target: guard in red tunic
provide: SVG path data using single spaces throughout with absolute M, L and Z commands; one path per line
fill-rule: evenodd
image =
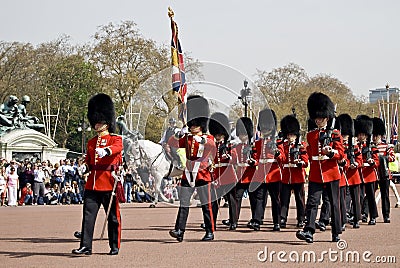
M 275 112 L 270 109 L 265 109 L 259 112 L 259 120 L 258 127 L 261 133 L 261 138 L 255 142 L 258 166 L 252 183 L 249 188 L 250 201 L 254 203 L 254 214 L 249 224 L 249 227 L 255 230 L 259 230 L 259 226 L 264 217 L 267 193 L 268 192 L 271 198 L 272 205 L 273 231 L 280 231 L 280 218 L 281 214 L 280 197 L 282 174 L 281 165 L 283 158 L 283 148 L 282 141 L 276 139 L 276 126 L 277 122 Z
M 209 123 L 209 131 L 212 136 L 214 136 L 214 140 L 216 145 L 216 154 L 213 163 L 213 174 L 216 186 L 217 197 L 219 202 L 222 197 L 230 204 L 231 200 L 229 199 L 228 194 L 235 186 L 237 182 L 237 177 L 234 168 L 235 160 L 237 159 L 236 150 L 229 142 L 230 134 L 229 132 L 230 128 L 229 121 L 228 117 L 224 113 L 217 112 L 211 115 Z M 232 231 L 237 227 L 232 225 Z M 214 217 L 215 223 L 217 217 Z
M 306 174 L 305 169 L 308 165 L 308 156 L 306 150 L 306 142 L 301 141 L 300 130 L 300 124 L 294 115 L 287 115 L 280 121 L 282 136 L 284 140 L 283 145 L 284 150 L 282 163 L 283 169 L 281 191 L 281 228 L 286 228 L 286 224 L 288 215 L 291 193 L 293 191 L 295 197 L 297 214 L 297 227 L 304 227 L 305 209 L 305 193 L 304 186 Z
M 111 197 L 113 200 L 108 218 L 108 234 L 110 250 L 109 255 L 116 255 L 119 253 L 121 238 L 121 217 L 119 205 L 117 198 L 112 193 L 114 182 L 112 172 L 116 171 L 122 162 L 122 152 L 123 146 L 121 136 L 113 134 L 115 131 L 115 114 L 113 102 L 109 96 L 103 93 L 99 93 L 90 99 L 88 105 L 88 119 L 93 129 L 97 132 L 97 136 L 88 141 L 87 149 L 87 153 L 85 161 L 90 171 L 85 187 L 83 213 L 80 248 L 72 250 L 72 253 L 90 255 L 92 251 L 93 234 L 97 215 L 101 204 L 107 212 Z
M 392 177 L 389 167 L 389 162 L 395 162 L 395 157 L 394 150 L 392 145 L 382 141 L 382 137 L 386 136 L 386 130 L 384 122 L 379 118 L 374 117 L 373 120 L 373 145 L 378 149 L 379 153 L 379 159 L 378 178 L 379 178 L 378 182 L 381 195 L 382 207 L 382 214 L 384 219 L 384 223 L 390 223 L 390 202 L 389 193 L 390 181 Z
M 347 186 L 349 189 L 351 201 L 352 213 L 352 218 L 353 228 L 359 228 L 359 220 L 361 220 L 360 188 L 361 181 L 359 171 L 363 164 L 361 152 L 355 140 L 354 121 L 349 114 L 342 114 L 338 116 L 341 127 L 341 132 L 343 139 L 343 144 L 345 152 L 345 159 L 339 162 L 343 169 L 343 175 L 340 183 L 341 191 L 340 193 L 341 205 L 342 225 L 346 225 L 347 219 L 346 211 L 350 210 L 346 206 L 345 198 L 346 196 L 345 187 Z
M 213 136 L 207 134 L 209 115 L 209 110 L 208 101 L 203 97 L 196 95 L 188 96 L 187 103 L 187 123 L 190 133 L 186 133 L 179 141 L 179 147 L 186 149 L 186 166 L 182 178 L 180 188 L 180 204 L 175 225 L 175 229 L 170 231 L 169 234 L 180 242 L 183 241 L 189 211 L 190 199 L 195 189 L 199 195 L 202 209 L 206 233 L 202 240 L 209 241 L 214 239 L 215 223 L 215 218 L 218 212 L 218 206 L 212 176 L 210 170 L 213 159 L 215 158 L 216 148 Z
M 240 117 L 236 123 L 236 135 L 240 138 L 240 143 L 235 146 L 236 157 L 232 156 L 232 162 L 236 164 L 236 171 L 238 182 L 235 186 L 229 193 L 229 219 L 221 221 L 223 224 L 229 226 L 231 230 L 235 230 L 237 227 L 239 216 L 240 216 L 242 199 L 245 192 L 248 191 L 250 183 L 252 180 L 256 169 L 257 163 L 255 159 L 257 158 L 255 148 L 252 144 L 253 132 L 253 124 L 251 119 L 247 117 Z M 253 206 L 252 208 L 252 214 L 253 212 Z
M 339 187 L 340 173 L 337 161 L 342 160 L 344 156 L 344 152 L 340 130 L 334 129 L 335 115 L 335 106 L 328 96 L 319 92 L 313 92 L 308 99 L 307 106 L 310 118 L 315 121 L 318 128 L 307 133 L 307 142 L 308 140 L 307 152 L 309 157 L 310 165 L 308 192 L 308 197 L 306 207 L 306 213 L 307 223 L 303 229 L 296 232 L 297 239 L 304 240 L 309 243 L 313 243 L 313 235 L 315 231 L 315 221 L 323 190 L 327 191 L 331 206 L 332 230 L 332 241 L 336 242 L 340 240 L 339 235 L 341 232 L 341 223 L 339 203 Z
M 365 212 L 364 218 L 369 211 L 370 218 L 369 225 L 376 225 L 376 219 L 378 216 L 377 207 L 375 199 L 375 185 L 378 178 L 378 174 L 377 172 L 379 164 L 379 152 L 376 147 L 372 145 L 373 120 L 369 117 L 365 115 L 358 115 L 354 123 L 355 129 L 355 133 L 358 139 L 360 149 L 362 153 L 363 163 L 360 174 L 361 175 L 361 179 L 364 185 L 364 190 L 365 194 L 363 207 L 366 208 L 362 210 Z

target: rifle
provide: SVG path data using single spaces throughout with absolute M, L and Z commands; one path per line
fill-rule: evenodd
M 335 127 L 336 117 L 334 117 L 333 116 L 331 125 L 329 128 L 328 127 L 326 132 L 320 134 L 319 141 L 322 143 L 323 147 L 328 146 L 329 146 L 332 141 L 332 134 Z M 336 113 L 337 105 L 336 103 L 334 113 Z
M 368 135 L 366 141 L 366 146 L 362 148 L 362 154 L 366 156 L 367 161 L 368 159 L 372 158 L 371 141 L 371 135 Z
M 348 146 L 347 155 L 350 162 L 350 165 L 356 165 L 355 161 L 354 146 L 353 136 L 349 136 L 348 141 Z
M 300 136 L 296 138 L 295 145 L 293 148 L 290 148 L 290 152 L 289 152 L 292 157 L 293 160 L 296 160 L 300 158 L 300 154 L 301 140 L 301 136 Z

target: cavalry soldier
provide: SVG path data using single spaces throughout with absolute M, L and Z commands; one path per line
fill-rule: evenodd
M 216 198 L 210 170 L 211 163 L 215 156 L 216 148 L 213 136 L 207 134 L 209 115 L 209 108 L 208 101 L 203 97 L 196 95 L 188 96 L 187 103 L 187 123 L 190 133 L 186 133 L 179 141 L 179 147 L 186 149 L 186 166 L 182 178 L 180 188 L 180 206 L 178 212 L 174 230 L 170 230 L 169 234 L 180 242 L 183 241 L 189 211 L 190 199 L 196 187 L 198 193 L 200 197 L 201 204 L 206 233 L 202 240 L 209 241 L 214 239 L 215 224 L 215 220 L 218 210 L 218 206 Z
M 353 228 L 359 228 L 359 220 L 361 220 L 360 188 L 361 180 L 359 171 L 363 164 L 362 155 L 360 150 L 355 140 L 354 121 L 349 114 L 342 114 L 338 116 L 341 126 L 341 132 L 343 139 L 343 144 L 345 152 L 345 157 L 340 164 L 343 166 L 345 179 L 344 185 L 341 180 L 341 186 L 347 185 L 349 189 L 351 202 L 352 212 L 352 216 Z M 341 197 L 342 225 L 346 224 L 347 218 L 346 212 L 349 208 L 346 207 L 346 203 L 344 199 L 346 198 L 346 193 L 343 188 L 341 188 L 340 197 Z
M 229 205 L 231 202 L 227 195 L 235 186 L 237 182 L 237 179 L 233 164 L 237 157 L 236 153 L 236 149 L 232 147 L 229 143 L 229 139 L 230 135 L 229 132 L 230 128 L 229 121 L 228 117 L 222 113 L 218 112 L 211 115 L 209 125 L 209 132 L 214 138 L 216 146 L 216 154 L 213 160 L 213 174 L 217 187 L 216 187 L 218 203 L 222 197 L 228 200 Z M 237 226 L 231 225 L 233 231 Z M 216 224 L 216 214 L 214 218 Z
M 379 161 L 378 176 L 379 180 L 378 182 L 380 190 L 382 203 L 382 214 L 384 219 L 384 223 L 390 223 L 390 206 L 389 189 L 391 177 L 392 177 L 389 168 L 389 162 L 395 161 L 395 157 L 393 147 L 394 146 L 383 141 L 382 142 L 382 137 L 385 136 L 386 131 L 384 122 L 379 118 L 374 117 L 373 120 L 373 143 L 377 148 L 379 152 Z
M 283 163 L 283 169 L 281 191 L 281 220 L 280 224 L 281 228 L 286 228 L 291 192 L 293 191 L 295 196 L 297 215 L 297 227 L 304 227 L 305 207 L 305 193 L 304 186 L 306 173 L 305 169 L 308 165 L 308 156 L 306 150 L 306 142 L 301 141 L 300 130 L 300 124 L 294 115 L 287 115 L 280 121 L 281 130 L 284 141 L 283 146 L 284 149 L 282 165 Z
M 378 179 L 377 170 L 379 163 L 379 152 L 375 146 L 372 146 L 372 142 L 371 142 L 373 130 L 373 120 L 369 117 L 365 115 L 358 115 L 354 123 L 355 133 L 358 139 L 360 149 L 362 153 L 363 163 L 360 174 L 362 182 L 363 182 L 365 195 L 363 205 L 363 216 L 366 220 L 366 214 L 368 213 L 366 208 L 368 205 L 368 209 L 370 217 L 369 225 L 376 225 L 376 217 L 378 217 L 376 201 L 375 200 L 375 183 Z
M 331 206 L 332 230 L 332 241 L 336 242 L 340 240 L 339 235 L 341 231 L 339 201 L 339 186 L 340 174 L 337 161 L 343 158 L 344 151 L 340 131 L 334 128 L 335 116 L 335 106 L 327 95 L 320 92 L 313 92 L 308 99 L 307 106 L 310 118 L 314 121 L 318 128 L 307 133 L 307 139 L 308 143 L 307 150 L 310 162 L 310 166 L 308 192 L 308 197 L 306 207 L 306 213 L 307 223 L 303 230 L 297 231 L 296 237 L 309 243 L 313 243 L 313 235 L 315 231 L 315 221 L 322 193 L 324 188 L 327 192 Z
M 280 197 L 282 174 L 280 166 L 283 158 L 283 146 L 281 140 L 277 141 L 276 138 L 276 124 L 277 122 L 275 112 L 270 109 L 264 109 L 259 112 L 259 120 L 258 127 L 261 133 L 261 139 L 257 140 L 255 144 L 257 155 L 258 168 L 254 175 L 254 191 L 250 185 L 250 199 L 255 205 L 255 211 L 254 216 L 249 223 L 249 227 L 255 230 L 259 230 L 259 226 L 264 216 L 266 204 L 267 190 L 270 195 L 272 204 L 273 231 L 280 231 L 280 220 L 281 214 Z
M 90 172 L 85 187 L 82 225 L 80 237 L 80 249 L 74 249 L 71 253 L 90 255 L 92 252 L 92 245 L 94 228 L 97 214 L 101 204 L 107 212 L 111 197 L 113 199 L 108 217 L 108 234 L 110 250 L 109 255 L 116 255 L 119 253 L 121 238 L 121 217 L 118 199 L 112 193 L 115 180 L 112 173 L 117 171 L 122 162 L 122 152 L 123 146 L 121 136 L 113 134 L 115 131 L 115 114 L 113 102 L 109 96 L 103 93 L 99 93 L 90 99 L 88 105 L 88 118 L 92 128 L 97 132 L 97 136 L 88 141 L 87 149 L 87 153 L 85 161 L 88 166 Z
M 252 181 L 256 168 L 256 152 L 255 148 L 252 144 L 253 132 L 253 124 L 251 119 L 247 117 L 240 117 L 236 123 L 236 134 L 241 142 L 235 146 L 236 158 L 232 158 L 233 163 L 236 163 L 236 171 L 238 182 L 235 186 L 229 193 L 229 198 L 230 202 L 229 207 L 229 219 L 221 221 L 223 224 L 229 226 L 231 230 L 236 230 L 238 221 L 240 215 L 242 199 L 245 191 L 248 191 L 251 180 Z M 253 206 L 251 206 L 252 213 L 253 215 Z

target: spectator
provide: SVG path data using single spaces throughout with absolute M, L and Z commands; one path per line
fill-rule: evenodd
M 83 197 L 84 193 L 84 190 L 86 182 L 87 177 L 89 174 L 87 167 L 84 162 L 84 159 L 80 158 L 79 160 L 78 158 L 78 165 L 76 170 L 77 172 L 77 177 L 79 192 L 82 197 Z
M 0 190 L 1 206 L 6 206 L 5 201 L 7 194 L 7 184 L 4 175 L 4 169 L 1 165 L 0 167 Z
M 71 185 L 72 181 L 75 180 L 75 172 L 74 168 L 71 164 L 71 161 L 68 159 L 65 160 L 65 161 L 65 165 L 61 167 L 63 168 L 62 169 L 64 174 L 64 185 L 68 182 L 69 185 Z
M 141 164 L 137 169 L 137 173 L 138 173 L 140 177 L 142 182 L 144 183 L 149 182 L 149 175 L 150 177 L 149 171 L 145 164 Z
M 69 183 L 70 182 L 65 182 L 65 186 L 62 190 L 61 202 L 64 206 L 65 204 L 69 205 L 71 204 L 74 197 L 73 190 Z
M 132 187 L 134 179 L 133 175 L 137 175 L 134 168 L 130 167 L 128 168 L 126 164 L 124 166 L 125 171 L 126 169 L 125 175 L 124 186 L 125 198 L 127 203 L 131 203 L 132 189 Z
M 28 183 L 22 188 L 21 192 L 21 196 L 18 202 L 18 203 L 20 206 L 27 205 L 27 204 L 31 205 L 33 200 L 33 192 L 31 188 L 31 184 L 29 183 Z
M 33 190 L 34 196 L 33 201 L 33 205 L 38 205 L 36 204 L 43 205 L 44 203 L 44 199 L 43 201 L 45 188 L 44 186 L 45 174 L 45 172 L 39 162 L 38 164 L 34 164 L 34 171 Z
M 63 182 L 63 175 L 62 168 L 61 168 L 59 163 L 55 163 L 55 164 L 51 173 L 52 173 L 52 185 L 54 186 L 56 184 L 58 185 L 58 189 L 60 189 Z
M 14 166 L 11 166 L 10 171 L 8 175 L 6 175 L 7 179 L 8 193 L 8 206 L 12 206 L 16 207 L 17 205 L 17 198 L 19 183 L 19 178 L 17 174 L 16 169 Z
M 79 186 L 77 181 L 74 181 L 72 184 L 73 192 L 72 203 L 75 204 L 81 204 L 83 203 L 82 198 L 82 194 L 81 196 Z

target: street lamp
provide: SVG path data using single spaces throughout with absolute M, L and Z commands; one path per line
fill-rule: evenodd
M 78 132 L 82 132 L 81 141 L 81 149 L 82 155 L 86 153 L 86 132 L 92 131 L 90 125 L 87 125 L 84 119 L 85 118 L 83 118 L 78 128 L 77 129 Z
M 237 98 L 241 100 L 243 105 L 244 105 L 244 116 L 247 117 L 247 108 L 250 103 L 251 103 L 252 97 L 251 93 L 251 89 L 247 87 L 248 85 L 248 81 L 246 80 L 244 80 L 244 87 L 241 91 L 240 96 Z
M 293 116 L 296 117 L 297 117 L 297 116 L 295 112 L 295 107 L 294 106 L 291 108 Z

